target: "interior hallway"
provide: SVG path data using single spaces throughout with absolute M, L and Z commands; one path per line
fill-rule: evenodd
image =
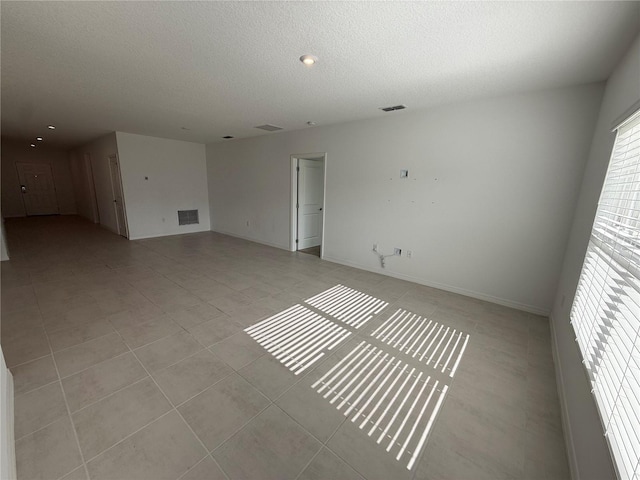
M 2 347 L 15 381 L 16 447 L 18 479 L 334 479 L 562 479 L 569 478 L 551 353 L 549 320 L 496 305 L 324 261 L 310 255 L 293 253 L 210 232 L 130 242 L 75 216 L 8 219 L 6 225 L 11 261 L 2 263 Z M 332 350 L 325 349 L 301 371 L 275 357 L 286 347 L 260 334 L 286 321 L 286 310 L 295 305 L 344 335 Z M 460 358 L 456 372 L 445 354 L 430 364 L 398 349 L 423 333 L 410 327 L 393 342 L 379 333 L 389 331 L 399 309 L 413 314 L 411 322 L 429 321 L 460 333 L 450 343 L 469 336 L 465 351 L 459 342 L 447 356 Z M 317 295 L 339 285 L 354 298 L 366 294 L 385 307 L 355 327 L 321 302 L 333 294 Z M 391 383 L 383 380 L 401 367 L 412 374 L 400 379 L 384 401 L 381 396 Z M 443 400 L 438 414 L 434 402 L 424 402 L 423 390 Z M 349 364 L 360 348 L 371 360 Z M 435 421 L 430 427 L 425 424 L 432 411 Z M 386 416 L 379 415 L 385 405 L 390 406 Z M 402 390 L 395 405 L 389 400 Z

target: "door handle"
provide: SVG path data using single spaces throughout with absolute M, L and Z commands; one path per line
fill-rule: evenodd
M 26 187 L 25 185 L 21 185 L 21 187 L 20 185 L 21 191 L 23 194 L 26 193 Z

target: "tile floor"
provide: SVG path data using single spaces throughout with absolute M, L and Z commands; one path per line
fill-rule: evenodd
M 18 479 L 281 479 L 569 479 L 555 385 L 548 319 L 325 261 L 310 255 L 292 253 L 209 232 L 130 242 L 73 216 L 6 220 L 11 261 L 2 263 L 2 347 L 15 381 L 15 424 Z M 393 357 L 413 370 L 405 379 L 416 388 L 405 396 L 404 410 L 385 409 L 408 421 L 390 454 L 375 439 L 385 420 L 370 438 L 352 417 L 376 419 L 398 389 L 392 390 L 384 403 L 373 395 L 386 377 L 383 361 L 361 363 L 349 381 L 344 376 L 340 390 L 327 379 L 343 369 L 361 342 L 380 359 Z M 319 357 L 297 376 L 283 362 L 283 335 L 260 340 L 259 322 L 275 317 L 296 304 L 327 320 L 333 331 L 349 332 L 331 350 L 318 345 Z M 398 349 L 405 343 L 375 337 L 399 308 L 470 337 L 453 378 L 452 363 L 436 360 L 437 368 Z M 339 284 L 388 304 L 356 328 L 321 301 L 311 305 L 304 301 Z M 415 392 L 430 392 L 436 378 L 440 383 L 433 398 L 444 397 L 438 411 Z M 397 461 L 395 455 L 411 425 L 417 426 L 407 451 Z M 325 382 L 337 401 L 317 392 Z M 431 384 L 418 379 L 414 373 L 429 374 Z M 426 430 L 425 418 L 433 416 L 434 423 Z M 411 470 L 406 468 L 410 457 L 415 457 Z M 415 442 L 424 434 L 422 447 Z

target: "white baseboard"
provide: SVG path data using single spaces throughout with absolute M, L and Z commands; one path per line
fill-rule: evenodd
M 362 265 L 339 258 L 324 255 L 323 260 L 380 274 L 434 288 L 466 296 L 493 303 L 538 315 L 548 316 L 550 312 L 548 309 L 543 309 L 535 306 L 524 304 L 478 292 L 468 290 L 449 285 L 433 282 L 426 281 L 423 279 L 404 274 Z
M 222 230 L 212 228 L 211 231 L 221 234 L 226 235 L 233 237 L 238 238 L 260 244 L 290 251 L 290 249 L 288 245 L 285 246 L 269 242 L 259 239 L 234 233 L 229 232 Z
M 577 465 L 577 459 L 575 451 L 572 433 L 569 420 L 568 407 L 564 387 L 564 383 L 558 348 L 553 316 L 550 314 L 551 339 L 552 353 L 556 376 L 556 381 L 558 396 L 560 401 L 562 425 L 564 436 L 567 455 L 572 480 L 579 480 L 579 475 Z
M 185 232 L 183 231 L 167 232 L 151 234 L 146 234 L 133 236 L 131 235 L 129 236 L 129 240 L 140 240 L 145 239 L 165 237 L 165 236 L 186 235 L 200 233 L 209 232 L 211 229 L 201 229 Z

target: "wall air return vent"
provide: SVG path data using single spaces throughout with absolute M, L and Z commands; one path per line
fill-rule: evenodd
M 179 225 L 199 224 L 199 220 L 198 209 L 194 210 L 186 210 L 178 211 L 178 219 Z
M 281 130 L 284 128 L 269 124 L 265 124 L 263 125 L 257 126 L 254 128 L 261 129 L 267 131 L 276 131 Z
M 406 105 L 395 105 L 397 106 L 383 107 L 379 107 L 379 109 L 383 111 L 388 112 L 399 110 L 402 110 L 407 108 Z

